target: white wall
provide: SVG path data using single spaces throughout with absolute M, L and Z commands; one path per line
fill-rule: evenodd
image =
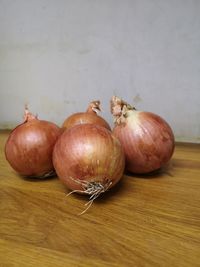
M 26 102 L 34 113 L 38 113 L 40 118 L 53 121 L 59 124 L 72 112 L 85 110 L 89 101 L 100 98 L 104 111 L 102 115 L 111 123 L 112 118 L 109 112 L 109 100 L 113 94 L 120 96 L 140 109 L 151 111 L 163 116 L 171 125 L 175 133 L 177 140 L 186 141 L 200 142 L 200 0 L 72 0 L 0 0 L 0 128 L 11 128 L 21 121 L 24 106 Z

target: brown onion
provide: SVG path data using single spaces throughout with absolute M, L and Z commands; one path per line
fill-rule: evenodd
M 109 125 L 103 118 L 98 115 L 98 111 L 100 111 L 100 101 L 91 101 L 89 105 L 86 111 L 87 112 L 81 112 L 73 114 L 67 118 L 64 122 L 62 126 L 64 129 L 68 129 L 76 125 L 80 124 L 84 124 L 88 123 L 91 124 L 96 124 L 111 130 L 110 126 Z
M 115 185 L 122 177 L 125 164 L 125 159 L 123 150 L 119 141 L 108 129 L 94 124 L 81 124 L 75 126 L 64 132 L 58 140 L 54 148 L 53 155 L 53 163 L 57 174 L 60 179 L 69 189 L 74 190 L 79 193 L 85 193 L 91 195 L 91 199 L 94 200 L 99 194 L 104 192 Z
M 52 154 L 54 145 L 61 133 L 61 130 L 58 126 L 51 122 L 40 120 L 35 116 L 29 112 L 27 108 L 25 108 L 24 122 L 16 127 L 10 134 L 5 146 L 5 154 L 6 158 L 13 169 L 20 174 L 25 176 L 38 177 L 43 178 L 51 175 L 54 173 L 54 169 L 52 161 Z
M 115 126 L 113 130 L 113 134 L 119 139 L 124 149 L 126 160 L 126 169 L 134 173 L 146 173 L 151 172 L 160 168 L 168 162 L 172 156 L 174 149 L 174 136 L 172 130 L 167 122 L 159 116 L 150 112 L 138 111 L 118 97 L 114 96 L 111 101 L 111 111 L 115 119 Z

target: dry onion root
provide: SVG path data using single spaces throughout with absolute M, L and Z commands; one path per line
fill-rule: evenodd
M 82 181 L 75 179 L 71 177 L 70 178 L 81 185 L 83 189 L 81 190 L 74 190 L 67 194 L 67 196 L 68 196 L 74 193 L 86 194 L 90 195 L 89 200 L 85 205 L 87 207 L 80 213 L 78 214 L 80 215 L 84 214 L 90 207 L 95 199 L 97 199 L 101 194 L 106 192 L 112 185 L 112 181 L 109 181 L 109 180 L 103 184 L 101 183 L 103 182 L 92 182 Z
M 148 173 L 156 170 L 162 167 L 169 161 L 172 156 L 174 149 L 174 137 L 173 132 L 171 128 L 167 122 L 159 116 L 150 112 L 139 111 L 121 99 L 115 96 L 113 96 L 111 100 L 111 113 L 113 114 L 115 126 L 113 130 L 113 134 L 119 139 L 123 147 L 125 153 L 126 161 L 126 169 L 131 172 L 136 173 Z

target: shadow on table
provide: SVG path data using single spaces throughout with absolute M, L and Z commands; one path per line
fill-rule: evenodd
M 55 179 L 58 179 L 58 177 L 56 173 L 54 172 L 46 176 L 41 177 L 29 176 L 20 175 L 21 178 L 26 181 L 35 182 L 43 182 Z

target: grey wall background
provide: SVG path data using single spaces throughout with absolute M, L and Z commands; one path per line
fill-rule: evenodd
M 24 104 L 28 102 L 31 112 L 39 114 L 40 118 L 53 121 L 60 125 L 70 113 L 85 110 L 89 101 L 97 99 L 101 100 L 103 111 L 102 116 L 112 123 L 112 118 L 109 112 L 109 100 L 113 94 L 123 97 L 127 101 L 135 105 L 138 109 L 152 111 L 162 116 L 169 122 L 173 129 L 177 140 L 184 141 L 200 142 L 200 0 L 195 0 L 62 0 L 0 0 L 0 128 L 12 128 L 22 120 Z

